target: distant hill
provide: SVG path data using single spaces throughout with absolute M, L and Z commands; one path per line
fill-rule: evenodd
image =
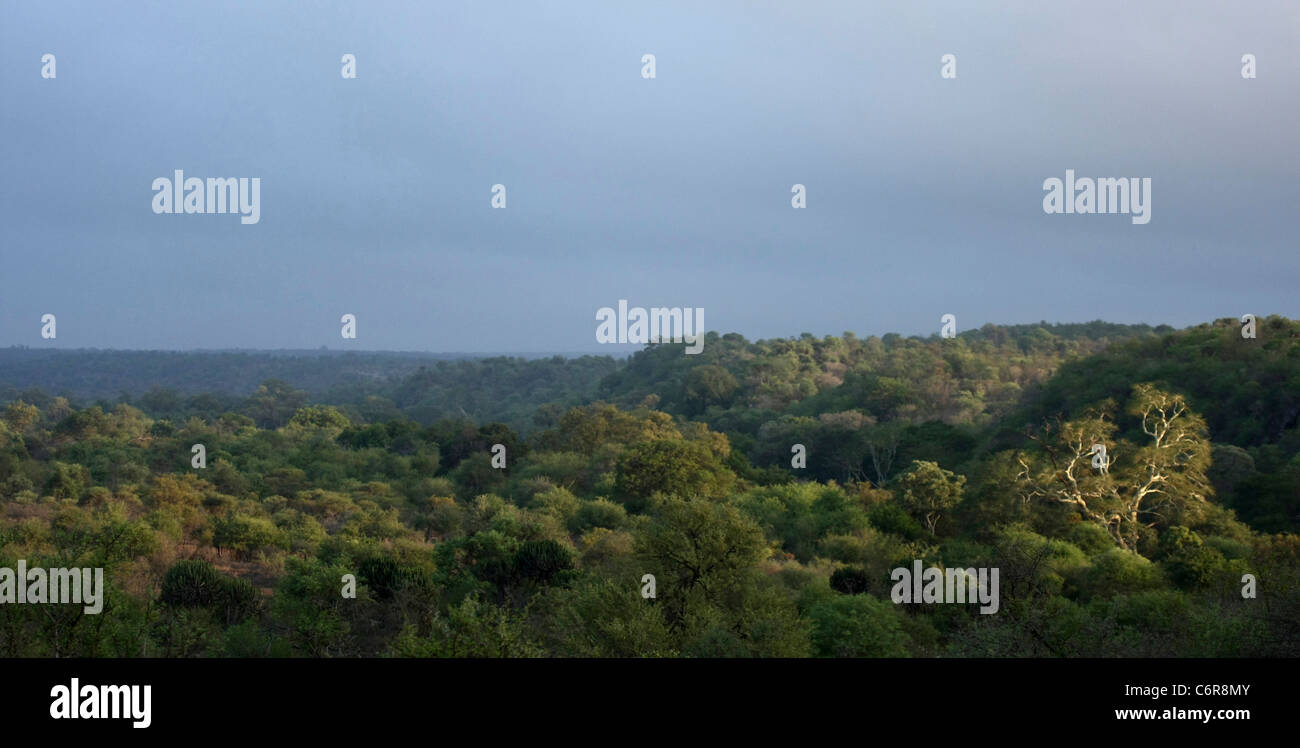
M 404 376 L 433 361 L 464 358 L 455 354 L 415 354 L 405 353 L 284 350 L 266 351 L 146 351 L 81 349 L 71 350 L 13 347 L 0 349 L 0 385 L 19 390 L 38 388 L 52 394 L 88 399 L 114 398 L 123 393 L 138 395 L 156 387 L 170 389 L 186 395 L 199 393 L 247 395 L 266 379 L 282 379 L 310 392 L 322 392 L 333 387 Z
M 318 351 L 198 351 L 192 352 L 0 349 L 0 402 L 19 399 L 44 407 L 57 395 L 81 404 L 127 402 L 153 417 L 182 423 L 195 416 L 210 421 L 229 411 L 248 415 L 262 428 L 282 427 L 304 404 L 336 405 L 353 423 L 378 423 L 408 418 L 427 425 L 449 418 L 478 424 L 501 423 L 524 435 L 551 427 L 569 407 L 605 400 L 626 409 L 645 406 L 707 425 L 729 437 L 735 470 L 785 470 L 793 443 L 808 448 L 807 476 L 817 480 L 862 480 L 884 485 L 898 469 L 914 460 L 933 460 L 948 469 L 975 474 L 994 452 L 1023 447 L 1025 426 L 1056 415 L 1070 416 L 1109 399 L 1123 402 L 1134 383 L 1150 381 L 1187 396 L 1192 407 L 1206 418 L 1220 466 L 1237 466 L 1217 486 L 1222 499 L 1259 528 L 1283 529 L 1300 520 L 1300 322 L 1272 316 L 1258 321 L 1258 339 L 1244 340 L 1237 320 L 1225 319 L 1185 329 L 1107 323 L 986 325 L 953 338 L 824 336 L 749 341 L 739 334 L 709 333 L 700 355 L 684 355 L 683 344 L 650 345 L 630 356 L 473 357 L 462 354 Z
M 116 398 L 123 393 L 136 396 L 158 387 L 186 394 L 248 395 L 267 379 L 280 379 L 315 395 L 340 387 L 368 384 L 411 375 L 422 367 L 445 361 L 497 358 L 532 360 L 551 358 L 558 354 L 496 354 L 315 350 L 242 350 L 156 351 L 77 349 L 72 350 L 13 347 L 0 349 L 0 386 L 11 391 L 38 388 L 48 393 L 82 399 Z
M 131 351 L 86 349 L 70 350 L 15 347 L 0 349 L 0 400 L 41 399 L 31 390 L 80 402 L 129 402 L 158 417 L 210 416 L 233 407 L 268 381 L 277 383 L 273 389 L 302 391 L 306 401 L 352 406 L 353 415 L 369 421 L 404 416 L 426 423 L 450 416 L 504 422 L 518 429 L 530 430 L 536 409 L 547 404 L 569 406 L 601 398 L 633 407 L 651 398 L 666 412 L 709 420 L 728 430 L 755 434 L 762 423 L 788 410 L 806 415 L 863 407 L 875 416 L 981 422 L 1012 407 L 1025 385 L 1042 380 L 1068 357 L 1092 354 L 1115 342 L 1152 336 L 1164 328 L 1094 322 L 1080 324 L 990 325 L 961 333 L 956 339 L 852 336 L 748 341 L 741 335 L 710 333 L 703 354 L 686 356 L 679 345 L 650 346 L 626 359 L 609 356 L 491 356 L 449 353 L 307 350 Z
M 1248 446 L 1278 441 L 1300 421 L 1300 323 L 1276 316 L 1258 320 L 1256 339 L 1242 339 L 1240 322 L 1229 317 L 1169 334 L 1134 340 L 1064 364 L 1044 388 L 1040 396 L 1025 403 L 1019 420 L 1033 420 L 1111 398 L 1121 398 L 1135 382 L 1158 382 L 1187 395 L 1193 408 L 1205 416 L 1214 440 Z
M 154 416 L 182 420 L 190 416 L 211 417 L 227 410 L 236 410 L 266 382 L 276 391 L 299 391 L 289 400 L 353 406 L 352 415 L 369 421 L 404 416 L 427 422 L 446 417 L 466 417 L 483 421 L 501 421 L 518 428 L 528 426 L 537 407 L 543 403 L 576 404 L 592 396 L 597 383 L 621 363 L 613 357 L 542 355 L 496 356 L 444 353 L 281 350 L 267 351 L 129 351 L 88 349 L 68 350 L 15 347 L 0 349 L 0 402 L 21 398 L 36 403 L 60 395 L 74 402 L 129 402 Z
M 702 353 L 685 357 L 677 345 L 652 346 L 632 356 L 627 366 L 602 381 L 599 395 L 623 405 L 634 406 L 653 394 L 660 409 L 689 416 L 704 416 L 715 427 L 750 433 L 777 414 L 814 415 L 857 409 L 876 419 L 941 420 L 947 422 L 983 422 L 1016 406 L 1025 387 L 1044 381 L 1067 359 L 1091 355 L 1115 343 L 1153 337 L 1174 328 L 1092 322 L 1080 324 L 990 325 L 961 333 L 954 339 L 903 337 L 895 334 L 859 338 L 851 334 L 818 338 L 806 333 L 798 338 L 749 341 L 738 334 L 710 335 Z

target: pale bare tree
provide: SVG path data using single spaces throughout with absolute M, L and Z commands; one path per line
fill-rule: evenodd
M 1114 438 L 1116 428 L 1105 407 L 1090 411 L 1077 420 L 1048 422 L 1040 432 L 1027 435 L 1040 446 L 1037 455 L 1020 455 L 1021 472 L 1017 475 L 1020 497 L 1027 501 L 1052 501 L 1072 506 L 1084 520 L 1103 526 L 1120 547 L 1134 551 L 1141 528 L 1183 521 L 1195 514 L 1211 492 L 1205 473 L 1209 464 L 1209 445 L 1204 420 L 1190 410 L 1183 397 L 1146 383 L 1134 386 L 1128 412 L 1139 420 L 1146 440 L 1139 446 Z M 1093 447 L 1105 444 L 1104 455 Z

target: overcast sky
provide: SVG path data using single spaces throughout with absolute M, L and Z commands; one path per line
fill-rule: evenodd
M 959 330 L 994 323 L 1106 320 L 1182 326 L 1245 313 L 1300 316 L 1300 258 L 1295 221 L 1300 212 L 1300 2 L 721 2 L 52 2 L 6 2 L 0 28 L 0 268 L 0 345 L 121 348 L 344 348 L 449 351 L 615 351 L 595 343 L 596 309 L 627 299 L 632 306 L 703 307 L 707 329 L 758 337 L 937 332 L 943 313 L 956 314 Z M 237 215 L 154 215 L 151 183 L 178 169 L 188 176 L 261 178 L 261 222 L 243 226 Z M 1047 215 L 1042 181 L 1068 170 L 1087 177 L 1151 177 L 1151 222 L 1136 226 L 1124 215 Z M 342 314 L 358 316 L 358 340 L 340 338 Z M 40 339 L 40 317 L 57 314 L 57 340 Z M 940 78 L 943 54 L 957 55 L 957 79 Z M 357 55 L 357 79 L 339 75 L 345 52 Z M 507 188 L 507 209 L 491 209 L 492 184 Z M 795 182 L 807 187 L 807 209 L 790 207 Z M 1256 55 L 1258 78 L 1243 80 L 1241 57 Z M 656 78 L 642 79 L 642 54 L 656 55 Z M 57 78 L 40 76 L 45 53 L 56 55 Z

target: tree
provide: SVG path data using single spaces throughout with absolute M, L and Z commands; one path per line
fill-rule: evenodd
M 866 437 L 868 425 L 874 420 L 855 409 L 841 412 L 821 414 L 818 419 L 819 429 L 813 450 L 818 457 L 817 462 L 826 469 L 825 476 L 847 482 L 861 481 L 865 476 L 863 468 L 869 446 Z
M 352 425 L 348 418 L 335 408 L 327 406 L 309 406 L 298 410 L 289 421 L 288 428 L 292 430 L 307 432 L 318 431 L 326 433 L 331 438 L 335 438 Z
M 308 402 L 308 393 L 293 387 L 287 382 L 277 379 L 271 379 L 262 383 L 255 394 L 249 398 L 245 406 L 246 412 L 255 419 L 258 426 L 264 428 L 278 428 L 286 424 L 291 417 Z
M 757 525 L 732 505 L 701 499 L 662 497 L 654 505 L 654 519 L 638 540 L 637 549 L 648 569 L 659 577 L 658 589 L 670 614 L 670 621 L 677 625 L 684 621 L 691 596 L 700 592 L 705 599 L 715 600 L 742 574 L 766 555 L 763 533 Z
M 1116 427 L 1106 406 L 1090 411 L 1076 421 L 1047 423 L 1041 433 L 1029 435 L 1040 446 L 1037 454 L 1020 457 L 1019 492 L 1026 501 L 1051 501 L 1074 508 L 1081 519 L 1103 526 L 1121 549 L 1136 550 L 1139 538 L 1156 525 L 1191 524 L 1211 490 L 1206 474 L 1209 465 L 1210 445 L 1203 419 L 1189 409 L 1183 397 L 1144 383 L 1133 387 L 1128 413 L 1136 419 L 1146 442 L 1140 445 L 1114 439 Z M 1104 456 L 1093 446 L 1099 444 L 1106 447 Z
M 206 562 L 198 560 L 180 560 L 170 568 L 163 579 L 160 600 L 164 605 L 175 607 L 202 607 L 212 609 L 228 624 L 234 624 L 256 613 L 261 605 L 261 598 L 256 588 L 246 580 L 221 574 Z
M 726 407 L 730 405 L 730 401 L 738 386 L 738 382 L 734 376 L 723 367 L 715 365 L 703 365 L 692 368 L 687 375 L 685 384 L 687 405 L 696 413 L 702 413 L 711 405 Z
M 677 655 L 673 634 L 663 619 L 662 607 L 649 604 L 640 595 L 638 585 L 623 583 L 609 578 L 590 577 L 570 588 L 555 590 L 543 599 L 542 604 L 547 606 L 542 621 L 551 634 L 553 652 L 560 656 L 597 657 L 669 657 Z
M 434 536 L 446 537 L 460 531 L 465 513 L 463 509 L 451 496 L 432 496 L 418 505 L 418 512 L 414 524 L 415 528 L 423 531 L 426 542 L 433 540 Z
M 537 581 L 542 584 L 548 584 L 558 575 L 573 568 L 573 554 L 565 547 L 554 540 L 547 540 L 528 541 L 522 544 L 515 554 L 515 575 L 519 578 Z
M 9 404 L 4 413 L 3 419 L 14 432 L 21 435 L 39 419 L 40 413 L 36 407 L 25 403 L 20 399 Z
M 897 491 L 910 511 L 925 523 L 932 536 L 936 534 L 936 525 L 941 517 L 960 502 L 966 480 L 965 476 L 955 474 L 940 467 L 937 463 L 928 461 L 913 461 L 908 470 L 896 479 Z
M 230 511 L 226 516 L 215 518 L 212 522 L 213 535 L 212 542 L 219 552 L 222 548 L 234 550 L 239 557 L 246 558 L 256 551 L 269 547 L 288 548 L 288 536 L 268 518 L 249 516 Z
M 492 466 L 492 457 L 486 451 L 469 455 L 450 473 L 460 490 L 460 495 L 466 498 L 492 492 L 505 483 L 504 470 Z
M 906 657 L 908 640 L 893 605 L 864 594 L 842 596 L 838 595 L 814 605 L 809 612 L 813 625 L 811 637 L 815 655 L 824 657 Z
M 867 448 L 872 464 L 877 486 L 883 486 L 889 478 L 894 458 L 896 454 L 904 425 L 896 421 L 884 424 L 873 425 L 867 428 L 864 435 Z
M 630 447 L 619 460 L 616 481 L 616 493 L 632 509 L 639 509 L 656 493 L 684 496 L 695 495 L 713 497 L 725 495 L 734 481 L 734 474 L 722 464 L 708 448 L 698 443 L 675 440 L 654 440 L 637 443 Z
M 509 609 L 482 602 L 475 597 L 468 597 L 459 603 L 448 607 L 447 614 L 436 616 L 430 636 L 418 637 L 412 628 L 406 629 L 391 645 L 392 654 L 399 657 L 480 658 L 540 657 L 545 653 L 531 637 L 526 624 L 526 611 L 516 614 Z

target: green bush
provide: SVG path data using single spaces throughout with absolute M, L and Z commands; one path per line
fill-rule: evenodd
M 573 556 L 569 550 L 554 540 L 542 540 L 524 542 L 515 554 L 515 572 L 518 577 L 537 581 L 543 583 L 549 583 L 556 575 L 573 568 Z
M 926 534 L 920 523 L 910 515 L 904 508 L 893 502 L 883 502 L 871 508 L 868 514 L 868 518 L 872 526 L 881 531 L 897 535 L 909 540 L 916 540 Z
M 223 575 L 204 560 L 182 560 L 173 565 L 165 574 L 161 589 L 160 602 L 170 607 L 189 608 L 205 608 L 211 610 L 229 624 L 237 623 L 257 613 L 261 604 L 261 594 L 248 580 Z
M 811 639 L 815 655 L 823 657 L 908 657 L 908 640 L 893 605 L 867 595 L 836 596 L 816 605 L 810 611 L 812 626 Z

